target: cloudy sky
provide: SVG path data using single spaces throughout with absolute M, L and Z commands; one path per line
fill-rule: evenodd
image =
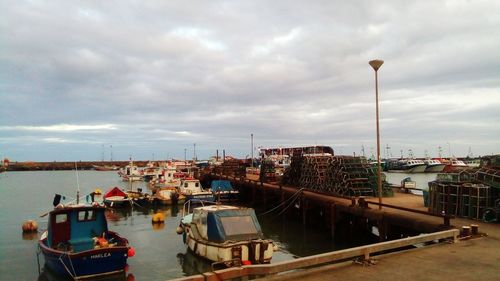
M 380 116 L 382 152 L 395 156 L 412 151 L 415 156 L 437 156 L 440 146 L 443 155 L 467 156 L 470 149 L 475 156 L 500 152 L 500 1 L 200 1 L 34 1 L 0 1 L 0 156 L 20 161 L 86 160 L 117 159 L 164 159 L 168 157 L 192 157 L 195 142 L 198 158 L 206 158 L 225 148 L 226 153 L 243 158 L 251 153 L 250 134 L 254 134 L 254 147 L 317 145 L 331 145 L 337 154 L 360 154 L 363 146 L 367 155 L 376 152 L 374 71 L 368 64 L 369 60 L 379 58 L 386 61 L 379 71 Z

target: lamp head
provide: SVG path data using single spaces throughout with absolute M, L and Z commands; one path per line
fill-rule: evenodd
M 369 62 L 369 63 L 375 71 L 379 71 L 378 70 L 382 65 L 385 62 L 382 60 L 372 60 L 370 61 Z

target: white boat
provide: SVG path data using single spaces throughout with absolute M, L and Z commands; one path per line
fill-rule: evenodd
M 177 232 L 183 235 L 184 242 L 193 253 L 212 262 L 223 265 L 227 267 L 241 265 L 270 263 L 273 254 L 276 248 L 272 240 L 268 239 L 264 239 L 260 225 L 253 209 L 241 207 L 222 205 L 212 205 L 194 208 L 191 214 L 186 214 L 186 207 L 183 211 L 183 217 Z
M 141 173 L 140 169 L 135 165 L 134 165 L 133 161 L 130 161 L 128 165 L 118 171 L 118 173 L 123 180 L 126 181 L 139 181 L 143 179 L 143 175 Z
M 185 196 L 187 201 L 191 200 L 202 201 L 206 201 L 213 202 L 215 201 L 215 197 L 213 193 L 211 191 L 207 191 L 203 189 L 199 180 L 190 178 L 185 178 L 187 179 L 182 180 L 181 184 L 179 188 L 180 193 Z
M 414 173 L 423 173 L 425 170 L 427 166 L 424 162 L 424 161 L 416 159 L 399 159 L 397 160 L 389 159 L 386 163 L 387 170 L 390 172 Z
M 424 160 L 423 160 L 426 165 L 425 172 L 435 172 L 437 173 L 442 172 L 446 165 L 440 162 L 439 160 L 435 159 L 426 159 Z

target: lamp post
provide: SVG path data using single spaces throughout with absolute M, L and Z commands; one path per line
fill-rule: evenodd
M 379 205 L 379 209 L 382 209 L 382 186 L 381 169 L 380 146 L 380 142 L 379 121 L 379 117 L 378 94 L 378 70 L 382 65 L 385 62 L 382 60 L 373 60 L 369 61 L 370 66 L 375 70 L 375 78 L 376 100 L 376 123 L 377 145 L 377 166 L 378 164 L 377 172 L 378 180 L 377 184 L 378 190 Z

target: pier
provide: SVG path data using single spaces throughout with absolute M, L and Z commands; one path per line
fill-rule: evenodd
M 368 228 L 374 227 L 378 228 L 380 241 L 379 243 L 311 256 L 265 265 L 235 267 L 177 279 L 175 281 L 208 280 L 215 281 L 251 277 L 261 280 L 302 280 L 306 281 L 329 280 L 464 280 L 498 280 L 500 269 L 500 226 L 492 224 L 487 224 L 477 221 L 456 218 L 444 214 L 439 216 L 429 214 L 424 206 L 422 197 L 412 194 L 395 192 L 393 197 L 383 198 L 380 210 L 377 198 L 343 198 L 276 184 L 253 181 L 240 177 L 234 177 L 217 174 L 208 174 L 209 178 L 227 179 L 231 181 L 247 199 L 264 205 L 286 200 L 292 196 L 299 196 L 300 207 L 293 210 L 298 213 L 304 225 L 311 221 L 324 223 L 334 236 L 336 224 L 342 220 L 349 220 L 351 225 Z M 463 237 L 459 236 L 461 226 L 478 225 L 481 232 L 475 235 Z

